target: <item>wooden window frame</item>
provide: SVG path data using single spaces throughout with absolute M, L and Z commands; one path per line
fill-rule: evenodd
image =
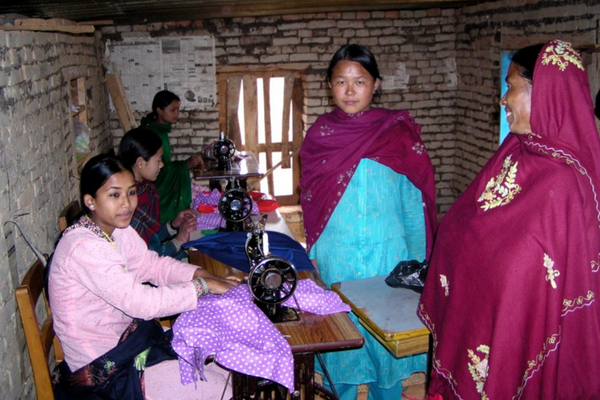
M 283 69 L 267 68 L 236 68 L 232 67 L 223 69 L 218 72 L 219 110 L 219 127 L 235 144 L 237 149 L 251 152 L 258 160 L 261 153 L 266 153 L 266 165 L 261 166 L 266 172 L 264 178 L 268 183 L 269 193 L 274 193 L 275 183 L 272 172 L 278 168 L 292 168 L 293 182 L 293 193 L 289 195 L 277 195 L 277 202 L 282 205 L 299 205 L 299 193 L 300 165 L 299 152 L 303 139 L 303 129 L 302 116 L 304 96 L 302 71 L 292 71 Z M 270 85 L 269 80 L 274 77 L 281 77 L 285 78 L 284 91 L 284 101 L 282 117 L 282 128 L 290 125 L 290 110 L 292 115 L 291 127 L 292 131 L 292 139 L 290 143 L 289 134 L 282 134 L 282 143 L 273 143 L 271 139 L 271 128 L 270 99 L 268 95 L 264 95 L 265 137 L 265 143 L 258 143 L 258 124 L 257 83 L 258 78 L 263 78 L 263 90 L 265 94 L 269 92 Z M 244 89 L 244 108 L 245 144 L 242 144 L 240 124 L 238 116 L 239 93 L 242 84 Z M 281 152 L 282 158 L 280 163 L 274 164 L 272 154 Z M 249 187 L 256 186 L 258 182 L 249 181 Z

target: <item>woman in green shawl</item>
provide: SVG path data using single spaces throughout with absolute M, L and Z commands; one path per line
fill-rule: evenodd
M 158 190 L 160 201 L 160 212 L 161 224 L 174 219 L 181 210 L 189 209 L 191 202 L 191 183 L 190 170 L 202 163 L 202 159 L 195 155 L 184 161 L 173 161 L 169 137 L 172 127 L 177 121 L 179 117 L 180 99 L 177 95 L 167 90 L 162 90 L 155 95 L 152 105 L 152 112 L 141 120 L 141 126 L 157 134 L 161 139 L 163 146 L 163 154 L 162 161 L 164 165 L 155 183 Z

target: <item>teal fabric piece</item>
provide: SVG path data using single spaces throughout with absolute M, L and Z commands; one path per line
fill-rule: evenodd
M 323 232 L 308 254 L 311 259 L 316 259 L 320 275 L 327 285 L 342 281 L 388 275 L 398 262 L 411 259 L 424 260 L 426 244 L 425 221 L 422 196 L 420 191 L 404 176 L 373 160 L 362 159 L 346 190 Z M 365 339 L 365 345 L 359 349 L 321 354 L 334 383 L 356 385 L 367 382 L 380 388 L 377 398 L 397 400 L 400 396 L 397 383 L 412 373 L 426 370 L 426 354 L 396 358 L 359 324 L 355 315 L 350 316 Z

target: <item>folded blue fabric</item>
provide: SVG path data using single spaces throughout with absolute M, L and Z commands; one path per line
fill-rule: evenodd
M 186 249 L 192 247 L 225 264 L 242 271 L 249 272 L 250 267 L 245 248 L 248 232 L 220 232 L 214 234 L 208 235 L 196 240 L 185 243 L 181 246 Z M 266 231 L 268 234 L 269 250 L 272 255 L 288 260 L 294 266 L 297 271 L 313 270 L 314 268 L 308 257 L 306 252 L 300 243 L 286 235 L 279 232 L 271 231 Z

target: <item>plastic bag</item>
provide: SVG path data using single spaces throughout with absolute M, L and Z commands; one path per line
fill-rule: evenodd
M 385 280 L 387 285 L 394 288 L 407 288 L 415 291 L 421 293 L 424 286 L 429 264 L 427 261 L 420 262 L 416 260 L 412 260 L 399 262 Z
M 75 155 L 77 161 L 86 157 L 90 152 L 89 144 L 90 144 L 91 129 L 84 123 L 80 121 L 74 120 L 75 142 Z

